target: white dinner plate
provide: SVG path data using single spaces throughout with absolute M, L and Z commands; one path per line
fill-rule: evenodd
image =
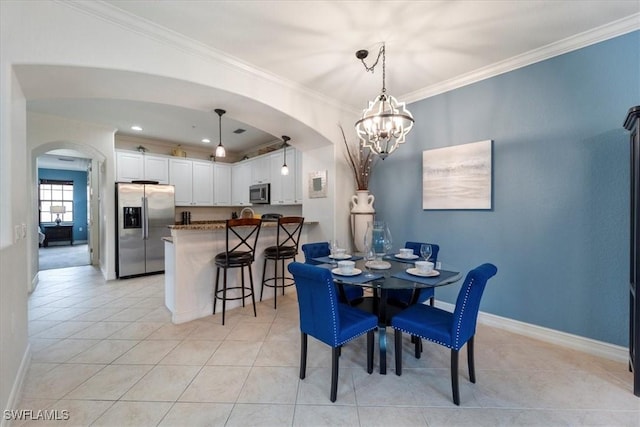
M 391 265 L 389 262 L 383 261 L 369 261 L 365 263 L 365 266 L 370 269 L 379 270 L 391 269 Z
M 356 268 L 353 269 L 351 273 L 344 273 L 339 269 L 341 268 L 335 268 L 331 270 L 333 274 L 339 275 L 342 276 L 354 276 L 362 273 L 362 271 L 360 269 Z
M 440 272 L 436 270 L 432 270 L 431 272 L 424 274 L 426 273 L 422 273 L 416 268 L 408 268 L 406 271 L 407 273 L 415 276 L 424 277 L 435 277 L 440 275 Z
M 339 260 L 351 258 L 353 256 L 350 254 L 343 254 L 341 255 L 329 255 L 329 258 L 333 259 L 337 259 Z
M 395 254 L 394 256 L 399 259 L 413 260 L 419 258 L 419 256 L 414 254 L 411 254 L 407 256 L 400 254 Z

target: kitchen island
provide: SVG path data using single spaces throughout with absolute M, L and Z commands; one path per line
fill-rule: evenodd
M 172 323 L 177 324 L 213 315 L 213 295 L 216 268 L 213 260 L 216 254 L 226 250 L 225 220 L 193 223 L 189 225 L 171 225 L 171 238 L 165 238 L 165 304 L 172 314 Z M 264 258 L 263 254 L 265 247 L 276 245 L 277 222 L 264 222 L 261 228 L 257 243 L 255 258 L 252 268 L 256 301 L 259 300 Z M 229 269 L 228 274 L 228 286 L 231 287 L 240 282 L 240 269 Z M 305 242 L 308 228 L 317 224 L 305 222 L 300 241 L 300 246 Z M 242 306 L 242 300 L 229 300 L 227 304 L 227 310 Z M 273 289 L 269 288 L 264 294 L 264 299 L 273 298 Z M 303 262 L 304 256 L 300 250 L 297 260 Z M 267 269 L 267 276 L 272 275 L 271 262 Z M 219 301 L 216 315 L 221 312 L 221 305 Z M 252 304 L 249 296 L 244 304 Z M 294 287 L 289 287 L 287 291 L 292 292 Z M 246 284 L 249 279 L 245 277 Z

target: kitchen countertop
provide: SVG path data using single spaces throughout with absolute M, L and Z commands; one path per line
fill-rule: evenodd
M 167 226 L 173 230 L 218 230 L 225 229 L 226 225 L 226 220 L 213 220 L 209 221 L 194 221 L 188 225 L 177 224 Z M 277 221 L 264 221 L 262 225 L 264 227 L 277 227 Z M 305 221 L 304 225 L 312 224 L 316 224 L 318 221 L 313 221 L 309 222 Z

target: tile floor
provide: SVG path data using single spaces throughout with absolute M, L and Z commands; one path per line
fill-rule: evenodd
M 18 409 L 68 411 L 69 421 L 17 421 L 11 425 L 118 426 L 408 426 L 506 426 L 523 425 L 554 426 L 640 426 L 640 399 L 632 395 L 632 378 L 625 363 L 610 361 L 480 325 L 476 339 L 477 384 L 467 382 L 466 351 L 461 362 L 461 407 L 456 407 L 451 400 L 448 350 L 427 342 L 421 360 L 414 359 L 407 338 L 402 377 L 394 375 L 392 350 L 388 358 L 389 374 L 383 377 L 376 371 L 370 376 L 365 371 L 364 337 L 347 345 L 342 352 L 337 403 L 329 402 L 330 349 L 310 338 L 307 379 L 298 379 L 299 335 L 295 293 L 279 299 L 277 312 L 269 302 L 258 305 L 258 318 L 253 318 L 251 308 L 228 311 L 226 326 L 221 326 L 219 315 L 174 326 L 163 303 L 163 275 L 105 282 L 97 270 L 87 266 L 40 272 L 40 285 L 29 299 L 30 335 L 33 357 Z

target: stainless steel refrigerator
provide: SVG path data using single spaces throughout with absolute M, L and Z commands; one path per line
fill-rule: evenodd
M 164 271 L 164 243 L 161 237 L 170 236 L 170 229 L 166 226 L 175 224 L 175 204 L 174 185 L 169 185 L 130 183 L 116 183 L 116 206 L 117 226 L 116 235 L 117 239 L 116 252 L 116 276 L 120 278 Z

